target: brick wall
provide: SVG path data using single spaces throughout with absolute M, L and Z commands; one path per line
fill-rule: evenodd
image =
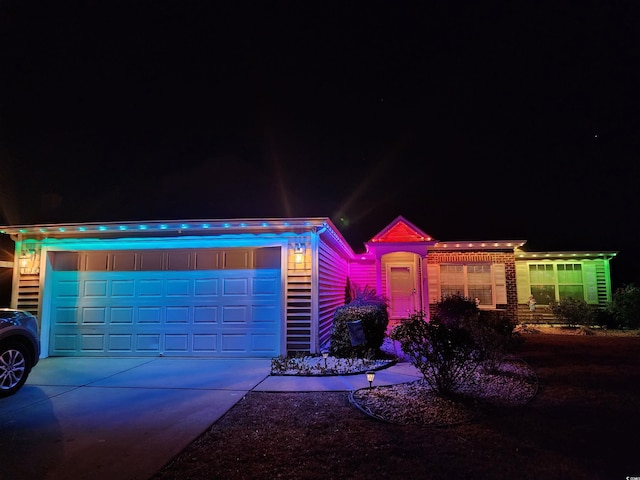
M 493 251 L 489 252 L 485 251 L 429 251 L 426 260 L 428 264 L 457 263 L 476 263 L 480 262 L 484 263 L 505 264 L 505 270 L 507 297 L 507 304 L 496 304 L 496 310 L 504 310 L 506 315 L 513 320 L 517 320 L 517 313 L 518 309 L 515 264 L 515 256 L 513 250 L 508 251 Z

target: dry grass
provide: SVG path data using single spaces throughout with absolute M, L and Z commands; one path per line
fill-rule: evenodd
M 153 478 L 159 479 L 325 479 L 329 478 L 368 479 L 426 478 L 433 479 L 615 479 L 640 474 L 636 437 L 640 431 L 638 411 L 640 394 L 640 336 L 587 335 L 529 335 L 518 353 L 536 372 L 539 382 L 538 394 L 527 405 L 509 408 L 477 404 L 471 421 L 443 428 L 431 426 L 389 424 L 371 418 L 349 403 L 349 393 L 250 393 L 240 402 Z

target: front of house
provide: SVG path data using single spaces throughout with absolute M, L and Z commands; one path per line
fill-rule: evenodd
M 329 218 L 203 220 L 162 222 L 89 223 L 1 227 L 0 232 L 11 236 L 15 243 L 11 307 L 30 311 L 39 317 L 43 356 L 127 356 L 272 357 L 293 352 L 318 352 L 328 342 L 334 310 L 344 303 L 346 287 L 371 287 L 388 299 L 390 319 L 397 321 L 416 311 L 426 311 L 444 295 L 458 293 L 476 299 L 481 309 L 500 311 L 522 322 L 545 321 L 549 303 L 571 296 L 602 307 L 611 299 L 610 261 L 617 252 L 524 252 L 524 240 L 439 241 L 400 216 L 365 244 L 365 252 L 356 254 Z M 532 293 L 537 301 L 537 313 L 531 313 L 526 303 Z

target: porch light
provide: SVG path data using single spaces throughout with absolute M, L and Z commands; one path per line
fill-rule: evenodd
M 367 381 L 369 382 L 369 386 L 370 390 L 372 388 L 372 384 L 374 380 L 375 376 L 375 372 L 373 371 L 367 371 L 366 374 Z
M 304 244 L 300 243 L 295 244 L 294 253 L 294 263 L 296 264 L 300 264 L 304 262 L 306 248 Z
M 38 273 L 39 269 L 36 263 L 36 252 L 32 250 L 23 251 L 19 257 L 19 265 L 21 274 L 31 274 Z

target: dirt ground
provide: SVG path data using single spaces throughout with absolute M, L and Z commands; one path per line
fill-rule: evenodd
M 528 334 L 517 354 L 533 368 L 539 379 L 539 392 L 526 406 L 511 408 L 478 407 L 477 415 L 468 423 L 450 427 L 404 426 L 386 423 L 369 417 L 350 404 L 347 393 L 250 393 L 152 479 L 301 479 L 392 479 L 405 478 L 428 479 L 624 479 L 628 476 L 640 476 L 639 438 L 640 434 L 640 336 Z

